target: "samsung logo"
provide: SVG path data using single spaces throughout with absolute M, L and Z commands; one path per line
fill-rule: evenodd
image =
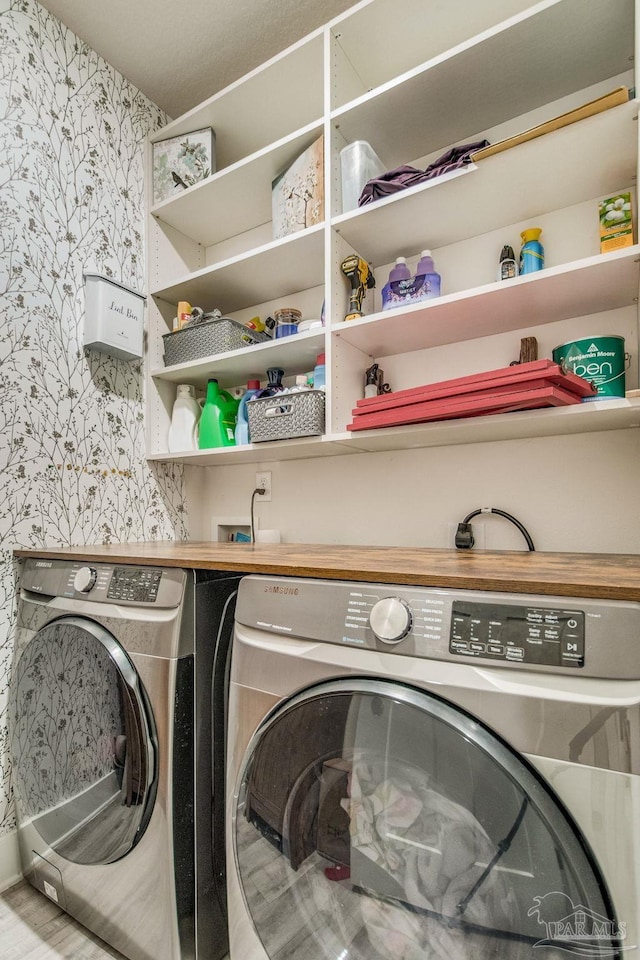
M 36 561 L 35 563 L 35 567 L 40 568 L 51 568 L 53 565 L 52 561 Z
M 299 592 L 299 587 L 294 587 L 275 585 L 274 585 L 264 587 L 264 592 L 268 593 L 272 593 L 282 595 L 290 595 L 297 596 Z

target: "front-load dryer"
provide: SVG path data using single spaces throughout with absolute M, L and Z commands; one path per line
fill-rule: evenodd
M 238 577 L 148 566 L 76 563 L 43 557 L 27 559 L 21 580 L 16 643 L 9 702 L 10 751 L 23 873 L 34 886 L 131 960 L 217 960 L 227 953 L 226 892 L 224 845 L 224 723 L 228 658 Z
M 232 654 L 228 754 L 227 852 L 231 957 L 260 960 L 556 960 L 568 956 L 606 958 L 637 955 L 640 908 L 640 604 L 583 599 L 251 576 L 240 583 Z

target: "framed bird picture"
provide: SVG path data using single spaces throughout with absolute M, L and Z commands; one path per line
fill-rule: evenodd
M 216 170 L 215 149 L 215 135 L 212 128 L 206 128 L 153 144 L 153 204 L 159 203 L 176 195 L 213 174 Z

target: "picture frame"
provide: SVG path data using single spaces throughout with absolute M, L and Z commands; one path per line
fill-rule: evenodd
M 153 203 L 157 204 L 176 195 L 213 174 L 216 170 L 215 145 L 215 134 L 212 128 L 205 128 L 158 142 L 152 144 L 153 170 Z
M 302 152 L 272 183 L 272 222 L 274 239 L 278 239 L 307 228 L 324 220 L 324 136 L 322 135 Z

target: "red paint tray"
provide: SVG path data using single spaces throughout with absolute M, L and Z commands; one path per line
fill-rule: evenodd
M 543 359 L 458 378 L 438 382 L 370 398 L 359 400 L 352 413 L 355 417 L 426 401 L 472 394 L 479 396 L 493 394 L 503 390 L 509 391 L 553 384 L 581 398 L 594 395 L 598 392 L 591 383 L 569 372 L 565 373 L 560 366 L 547 359 Z
M 566 389 L 563 380 L 561 385 L 555 382 L 556 375 L 551 372 L 551 379 L 537 376 L 532 379 L 524 379 L 511 385 L 495 379 L 494 386 L 481 389 L 471 388 L 461 394 L 433 397 L 433 394 L 448 389 L 442 384 L 432 385 L 436 388 L 430 399 L 416 399 L 416 393 L 429 396 L 422 388 L 401 393 L 412 395 L 414 401 L 398 405 L 388 404 L 381 409 L 368 407 L 358 410 L 353 422 L 346 428 L 352 431 L 447 419 L 464 418 L 551 406 L 560 406 L 580 403 L 585 392 L 583 386 L 578 385 L 578 392 L 574 392 L 576 384 L 568 382 L 572 389 Z M 588 387 L 587 395 L 592 395 L 591 385 L 572 375 L 573 379 Z M 370 400 L 393 400 L 395 394 Z

